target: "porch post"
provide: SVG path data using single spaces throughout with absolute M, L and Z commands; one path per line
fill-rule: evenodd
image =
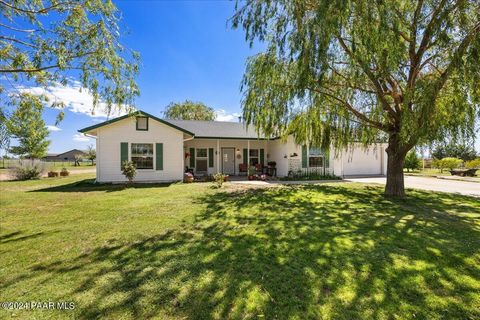
M 219 139 L 217 139 L 217 169 L 217 173 L 220 173 L 220 151 L 221 153 L 220 148 Z

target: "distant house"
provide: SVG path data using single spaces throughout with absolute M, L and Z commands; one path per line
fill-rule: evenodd
M 57 154 L 50 153 L 42 159 L 49 162 L 62 161 L 75 161 L 75 157 L 76 155 L 80 155 L 84 157 L 84 159 L 87 155 L 87 153 L 86 152 L 78 149 L 73 149 L 63 153 Z

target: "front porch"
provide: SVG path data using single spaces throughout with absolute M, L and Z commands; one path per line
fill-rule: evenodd
M 220 139 L 192 139 L 184 142 L 184 169 L 193 171 L 195 176 L 206 176 L 221 173 L 231 176 L 247 176 L 248 172 L 248 167 L 253 166 L 260 167 L 266 167 L 270 159 L 268 140 Z

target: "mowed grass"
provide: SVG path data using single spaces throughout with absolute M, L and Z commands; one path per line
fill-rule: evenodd
M 0 318 L 58 319 L 73 318 L 142 319 L 146 318 L 169 319 L 480 319 L 480 200 L 471 197 L 409 190 L 405 200 L 385 200 L 379 187 L 342 183 L 319 185 L 249 189 L 231 186 L 218 190 L 207 184 L 182 184 L 139 186 L 128 188 L 121 186 L 94 186 L 89 179 L 92 175 L 78 175 L 62 179 L 1 183 L 0 276 L 0 301 L 75 301 L 75 310 L 0 311 Z

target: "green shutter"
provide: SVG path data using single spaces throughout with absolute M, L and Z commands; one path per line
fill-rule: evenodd
M 163 170 L 163 143 L 156 143 L 156 170 Z
M 307 148 L 304 144 L 302 147 L 302 156 L 301 160 L 302 164 L 302 168 L 307 168 L 308 166 L 308 161 Z
M 214 167 L 214 150 L 213 148 L 209 148 L 208 151 L 208 155 L 209 159 L 208 160 L 209 166 L 210 168 Z
M 123 162 L 128 161 L 128 142 L 121 142 L 120 145 L 121 152 L 120 159 L 120 166 L 122 169 L 123 163 Z
M 190 167 L 193 168 L 195 167 L 195 148 L 190 148 Z
M 248 158 L 248 149 L 243 149 L 243 164 L 247 164 Z
M 264 159 L 265 155 L 264 153 L 264 149 L 260 149 L 260 163 L 263 167 L 264 163 Z
M 329 149 L 326 149 L 324 152 L 324 157 L 325 161 L 324 166 L 325 168 L 329 168 L 329 153 L 330 153 Z

